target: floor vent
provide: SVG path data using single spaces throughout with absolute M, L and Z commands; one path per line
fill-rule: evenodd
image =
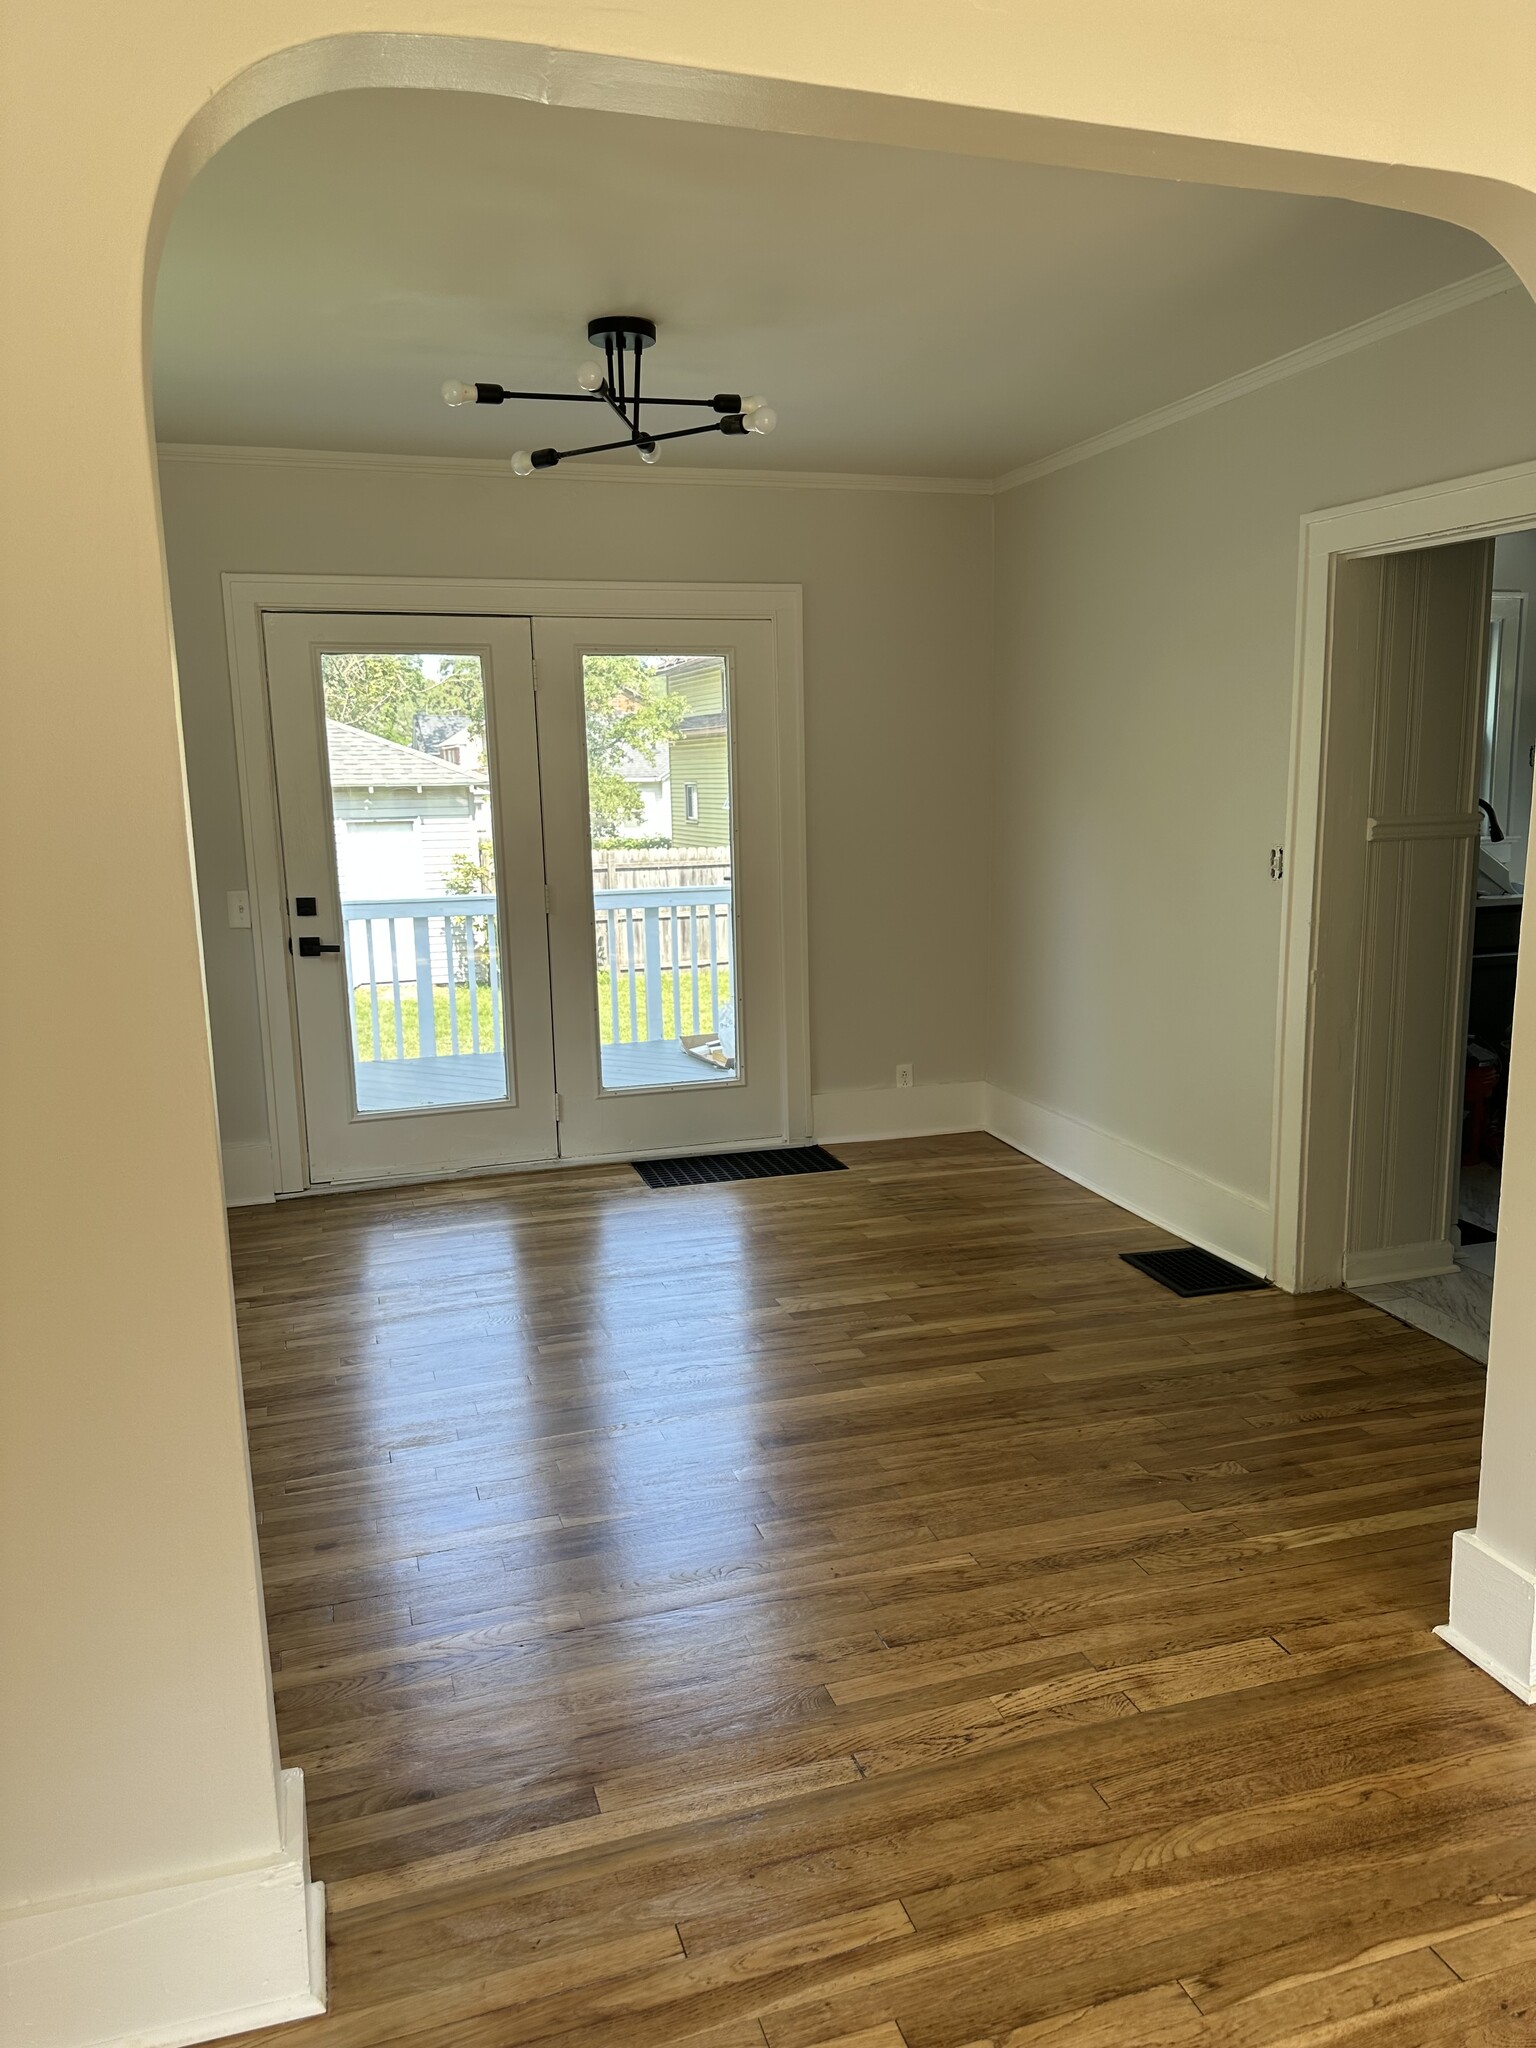
M 1182 1246 L 1170 1249 L 1120 1255 L 1124 1261 L 1180 1296 L 1189 1297 L 1265 1289 L 1269 1282 L 1198 1247 Z
M 633 1162 L 638 1173 L 650 1188 L 689 1186 L 845 1170 L 844 1163 L 820 1147 L 814 1146 L 757 1150 Z

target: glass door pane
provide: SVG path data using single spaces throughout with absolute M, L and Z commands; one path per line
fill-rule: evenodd
M 603 1093 L 662 1088 L 718 1087 L 740 1081 L 745 1067 L 735 985 L 733 786 L 728 656 L 722 653 L 640 654 L 604 652 L 581 656 L 601 1085 Z
M 340 902 L 353 1099 L 359 1116 L 511 1101 L 506 1045 L 484 671 L 479 654 L 320 650 L 327 782 Z

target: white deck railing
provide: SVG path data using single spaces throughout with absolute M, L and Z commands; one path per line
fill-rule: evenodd
M 341 905 L 346 965 L 354 1003 L 354 1051 L 361 1062 L 500 1052 L 503 1035 L 497 907 L 494 895 L 444 895 L 344 901 Z M 598 977 L 608 976 L 603 1023 L 613 1043 L 656 1043 L 713 1030 L 728 994 L 733 947 L 732 888 L 726 885 L 594 891 L 594 947 Z M 357 992 L 365 992 L 372 1042 L 366 1053 L 358 1040 Z M 418 1051 L 406 1053 L 405 1004 L 414 998 Z M 446 993 L 446 1017 L 440 1030 L 437 991 Z M 479 998 L 482 990 L 490 990 L 487 1020 Z M 670 983 L 672 999 L 669 1016 L 664 993 Z
M 341 907 L 349 984 L 354 992 L 354 1049 L 360 1059 L 451 1056 L 499 1052 L 502 1041 L 497 904 L 493 895 L 444 895 L 431 897 L 344 901 Z M 356 1042 L 356 992 L 366 989 L 371 1025 L 371 1048 L 366 1054 Z M 402 991 L 415 998 L 418 1053 L 407 1055 Z M 439 1043 L 436 991 L 442 987 L 447 995 L 446 1043 Z M 381 1025 L 385 1017 L 393 1017 L 393 1053 L 386 1053 Z M 489 1019 L 482 1019 L 479 992 L 490 989 Z
M 731 885 L 705 887 L 594 891 L 597 972 L 609 969 L 606 1020 L 614 1045 L 625 1039 L 633 1043 L 654 1042 L 712 1030 L 719 1016 L 733 951 Z M 664 993 L 669 977 L 672 994 L 671 1016 L 667 1018 Z M 701 1007 L 701 985 L 708 1002 Z

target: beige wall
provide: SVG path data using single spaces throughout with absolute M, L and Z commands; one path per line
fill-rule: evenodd
M 802 583 L 804 590 L 806 769 L 813 1088 L 892 1087 L 897 1062 L 913 1061 L 920 1083 L 979 1079 L 983 1052 L 985 806 L 981 798 L 991 676 L 991 499 L 954 493 L 619 483 L 438 470 L 168 459 L 162 464 L 162 491 L 222 1135 L 229 1146 L 266 1136 L 251 933 L 227 928 L 224 894 L 245 884 L 220 572 Z
M 1025 0 L 961 14 L 932 0 L 786 0 L 770 9 L 652 0 L 621 13 L 594 0 L 504 0 L 492 13 L 468 0 L 140 0 L 117 10 L 65 3 L 13 10 L 0 84 L 0 225 L 6 264 L 0 418 L 8 482 L 0 512 L 0 588 L 14 676 L 46 652 L 49 691 L 69 711 L 72 830 L 61 836 L 53 779 L 24 780 L 7 810 L 0 873 L 8 931 L 33 934 L 40 904 L 64 894 L 89 907 L 115 1000 L 110 1034 L 67 1018 L 41 1033 L 28 1005 L 0 1005 L 0 1071 L 15 1079 L 5 1135 L 5 1356 L 0 1603 L 0 1809 L 6 1820 L 0 1903 L 133 1886 L 148 1871 L 193 1873 L 275 1844 L 276 1802 L 218 1180 L 215 1123 L 144 376 L 145 293 L 168 209 L 218 141 L 274 103 L 340 85 L 431 83 L 954 147 L 1411 204 L 1479 229 L 1536 282 L 1536 86 L 1518 61 L 1529 28 L 1527 0 L 1487 0 L 1469 13 L 1433 0 L 1276 0 L 1246 13 L 1148 0 Z M 1491 1385 L 1516 1374 L 1536 1313 L 1536 1179 L 1507 1179 L 1503 1255 L 1521 1262 L 1496 1307 Z M 1536 1554 L 1531 1464 L 1536 1413 L 1508 1405 L 1495 1498 L 1509 1505 L 1507 1541 Z M 1512 1139 L 1536 1132 L 1536 1078 L 1512 1108 Z M 1536 1029 L 1525 1002 L 1516 1020 L 1522 1047 Z
M 1536 307 L 1517 291 L 1436 320 L 1004 494 L 997 508 L 998 705 L 991 1080 L 1014 1094 L 1085 1122 L 1258 1201 L 1268 1202 L 1282 891 L 1269 877 L 1269 849 L 1285 841 L 1301 514 L 1536 456 Z

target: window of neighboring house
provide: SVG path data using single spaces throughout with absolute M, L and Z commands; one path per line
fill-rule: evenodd
M 461 765 L 461 749 L 456 746 L 446 746 L 441 749 L 441 758 L 453 765 Z
M 684 783 L 684 813 L 686 822 L 697 822 L 699 817 L 699 796 L 698 785 L 694 783 Z

